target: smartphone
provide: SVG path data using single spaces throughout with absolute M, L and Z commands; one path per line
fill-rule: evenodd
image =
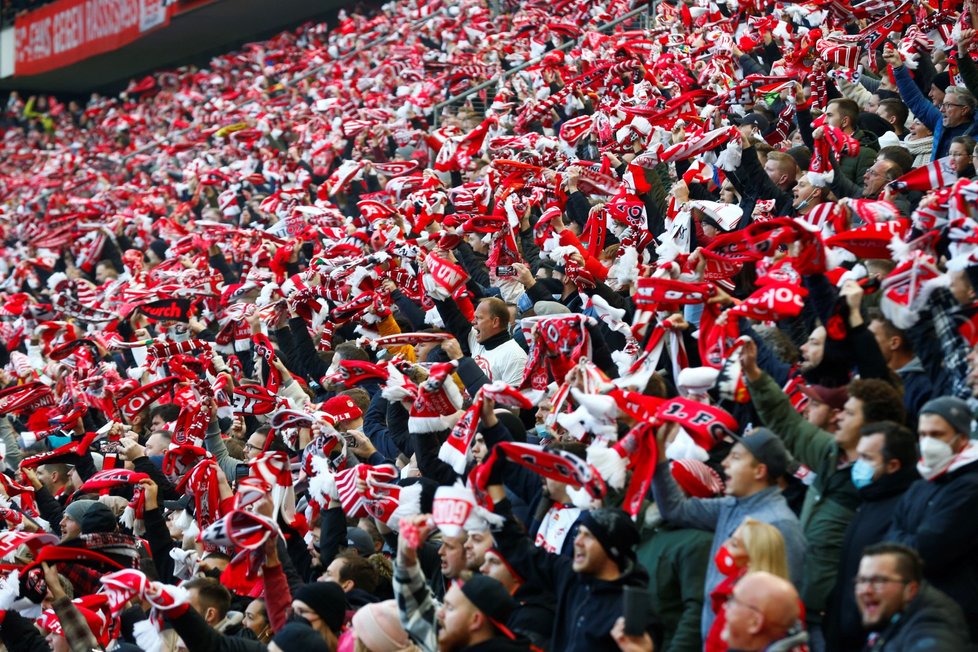
M 858 282 L 863 289 L 865 294 L 871 294 L 879 290 L 882 281 L 877 277 L 873 276 L 871 277 L 865 277 Z
M 117 454 L 121 452 L 121 442 L 118 440 L 102 440 L 98 446 L 99 452 L 104 455 L 109 454 Z
M 623 599 L 624 633 L 629 636 L 641 636 L 645 631 L 647 623 L 647 617 L 649 606 L 649 595 L 646 589 L 625 585 L 623 589 Z
M 500 266 L 496 267 L 496 275 L 501 278 L 512 277 L 516 277 L 516 272 L 515 268 L 511 264 L 506 266 Z
M 244 478 L 249 476 L 250 472 L 250 466 L 245 463 L 236 464 L 234 478 L 235 482 L 238 482 Z

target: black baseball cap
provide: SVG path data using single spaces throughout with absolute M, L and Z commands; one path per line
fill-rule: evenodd
M 791 458 L 786 449 L 782 440 L 774 433 L 766 428 L 755 428 L 746 436 L 733 435 L 734 439 L 741 444 L 761 463 L 765 464 L 770 478 L 779 478 L 786 474 L 791 464 Z
M 760 114 L 755 112 L 750 112 L 741 117 L 731 116 L 731 122 L 738 126 L 749 125 L 757 126 L 762 133 L 766 133 L 770 129 L 770 124 L 767 118 Z
M 519 606 L 503 585 L 496 579 L 483 575 L 476 574 L 466 581 L 458 584 L 463 594 L 475 607 L 484 613 L 494 626 L 511 639 L 515 637 L 511 631 L 505 626 L 512 612 Z

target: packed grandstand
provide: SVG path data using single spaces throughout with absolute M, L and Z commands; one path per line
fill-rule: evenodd
M 964 651 L 978 643 L 978 449 L 972 440 L 978 383 L 977 7 L 973 0 L 669 1 L 410 0 L 299 27 L 195 66 L 135 78 L 119 96 L 93 95 L 86 103 L 12 92 L 3 113 L 0 146 L 0 386 L 0 640 L 9 652 L 521 650 Z M 35 5 L 10 3 L 4 16 Z

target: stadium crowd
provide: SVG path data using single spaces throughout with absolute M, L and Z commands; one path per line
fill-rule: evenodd
M 133 82 L 119 98 L 93 96 L 86 105 L 12 94 L 2 117 L 0 213 L 0 453 L 0 640 L 9 652 L 519 650 L 964 651 L 978 644 L 978 450 L 972 440 L 978 383 L 977 7 L 973 1 L 660 1 L 649 7 L 650 27 L 600 29 L 636 8 L 627 0 L 485 1 L 392 1 L 375 15 L 342 14 L 335 29 L 312 24 L 214 59 L 208 69 L 163 71 Z M 464 101 L 445 101 L 492 78 L 501 81 Z

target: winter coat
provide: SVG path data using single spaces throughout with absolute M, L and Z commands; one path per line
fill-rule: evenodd
M 780 531 L 785 541 L 790 577 L 797 585 L 802 578 L 806 544 L 798 518 L 790 509 L 777 487 L 773 486 L 746 497 L 729 497 L 705 499 L 687 498 L 672 477 L 668 462 L 658 464 L 652 483 L 653 494 L 663 517 L 671 523 L 682 526 L 715 531 L 709 559 L 714 558 L 718 549 L 735 531 L 747 516 L 774 526 Z M 712 562 L 708 567 L 704 589 L 704 603 L 702 611 L 701 634 L 705 640 L 712 624 L 714 615 L 709 599 L 711 592 L 725 577 Z
M 766 373 L 757 382 L 748 382 L 748 388 L 754 405 L 762 422 L 782 438 L 786 447 L 795 459 L 814 471 L 815 477 L 806 494 L 800 520 L 808 544 L 801 593 L 808 614 L 809 622 L 820 622 L 827 603 L 828 596 L 834 585 L 843 548 L 844 533 L 860 501 L 855 487 L 852 483 L 848 466 L 839 469 L 840 450 L 831 434 L 818 428 L 804 419 L 792 406 L 789 399 Z
M 853 581 L 857 574 L 863 551 L 866 547 L 883 541 L 892 522 L 894 510 L 905 492 L 919 477 L 915 469 L 902 469 L 896 473 L 883 475 L 876 481 L 858 491 L 863 501 L 846 529 L 836 584 L 829 601 L 829 607 L 826 622 L 826 638 L 835 641 L 834 647 L 841 652 L 856 652 L 862 649 L 866 638 L 855 601 Z
M 961 607 L 945 594 L 925 582 L 921 586 L 917 595 L 875 640 L 864 648 L 868 652 L 938 652 L 965 651 L 969 649 L 968 632 Z
M 925 579 L 962 606 L 970 628 L 972 640 L 978 641 L 978 556 L 974 553 L 978 548 L 978 474 L 978 461 L 969 463 L 929 481 L 922 479 L 914 483 L 903 496 L 896 508 L 892 525 L 885 539 L 907 545 L 917 550 L 923 559 Z
M 664 643 L 661 649 L 665 652 L 701 652 L 703 645 L 700 630 L 700 625 L 706 570 L 712 562 L 709 555 L 714 533 L 698 529 L 676 528 L 665 523 L 648 533 L 643 531 L 643 541 L 637 549 L 637 559 L 654 580 L 650 584 L 650 606 L 662 622 Z
M 630 564 L 617 580 L 605 581 L 573 571 L 571 558 L 546 552 L 535 546 L 512 518 L 508 518 L 502 530 L 495 534 L 496 546 L 510 565 L 530 585 L 551 587 L 556 597 L 556 614 L 551 649 L 566 652 L 595 652 L 605 650 L 612 652 L 619 649 L 609 634 L 616 620 L 623 615 L 623 590 L 626 585 L 646 589 L 649 579 L 645 570 L 635 563 Z M 496 513 L 509 513 L 508 500 L 503 500 L 496 504 Z

